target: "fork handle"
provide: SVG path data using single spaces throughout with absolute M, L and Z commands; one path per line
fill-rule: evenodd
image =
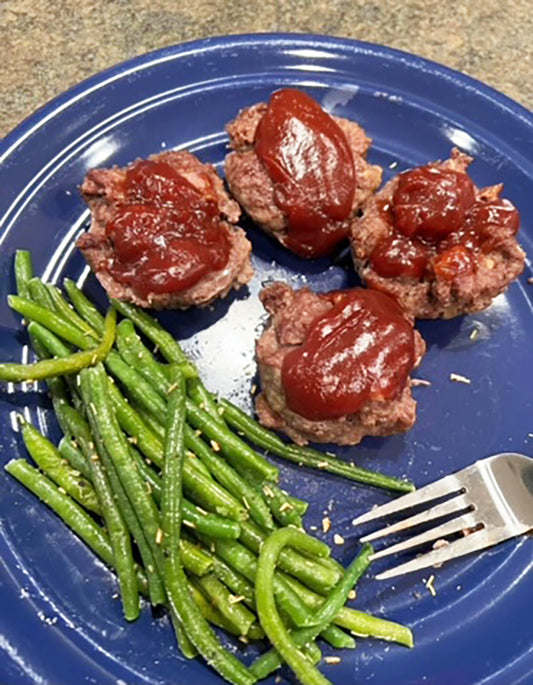
M 533 459 L 528 459 L 528 463 L 524 464 L 522 472 L 522 480 L 526 489 L 527 489 L 531 496 L 533 496 Z

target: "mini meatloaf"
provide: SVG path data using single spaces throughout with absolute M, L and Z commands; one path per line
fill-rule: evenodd
M 310 258 L 328 255 L 348 236 L 351 224 L 360 206 L 380 186 L 382 171 L 380 167 L 368 164 L 365 159 L 371 141 L 359 125 L 346 119 L 330 116 L 308 95 L 295 89 L 283 89 L 274 93 L 268 103 L 257 104 L 241 111 L 235 120 L 227 125 L 232 151 L 225 160 L 225 174 L 231 192 L 251 218 L 286 247 L 301 257 Z
M 425 345 L 419 333 L 413 329 L 413 322 L 392 298 L 380 292 L 360 288 L 317 294 L 306 288 L 294 290 L 284 283 L 276 282 L 262 289 L 260 298 L 271 319 L 255 345 L 262 391 L 257 397 L 256 409 L 260 422 L 266 426 L 282 431 L 298 444 L 305 444 L 310 441 L 343 445 L 356 444 L 365 436 L 386 436 L 407 431 L 414 423 L 416 416 L 416 403 L 411 394 L 410 372 L 420 362 L 425 350 Z
M 92 217 L 90 229 L 78 239 L 77 245 L 110 297 L 157 309 L 170 308 L 186 308 L 193 305 L 204 306 L 248 282 L 253 274 L 250 261 L 251 245 L 242 229 L 234 225 L 240 219 L 239 205 L 227 195 L 213 166 L 201 163 L 191 152 L 171 151 L 152 156 L 147 160 L 137 160 L 125 168 L 95 169 L 88 173 L 81 186 L 81 191 L 90 208 Z
M 519 213 L 509 201 L 500 197 L 502 185 L 480 188 L 476 187 L 466 172 L 472 158 L 454 148 L 450 159 L 407 171 L 394 178 L 364 204 L 362 216 L 352 227 L 351 240 L 355 268 L 368 286 L 393 295 L 410 315 L 421 318 L 450 318 L 486 308 L 523 270 L 525 255 L 515 239 L 519 226 Z

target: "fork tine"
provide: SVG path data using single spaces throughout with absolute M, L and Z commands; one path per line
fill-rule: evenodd
M 380 529 L 361 538 L 361 542 L 369 541 L 391 534 L 405 530 L 423 523 L 426 523 L 444 516 L 455 513 L 459 513 L 462 510 L 468 508 L 471 504 L 467 496 L 458 494 L 458 495 L 447 501 L 422 512 L 416 515 L 412 516 Z
M 436 527 L 379 551 L 371 555 L 370 559 L 373 560 L 398 552 L 408 550 L 420 544 L 432 541 L 474 526 L 479 522 L 474 513 L 468 513 Z
M 427 485 L 411 493 L 402 496 L 395 500 L 379 506 L 356 518 L 351 522 L 354 526 L 371 521 L 378 518 L 401 511 L 404 509 L 422 504 L 438 498 L 445 495 L 452 494 L 462 489 L 462 483 L 459 475 L 463 476 L 468 471 L 472 470 L 472 467 L 468 467 L 457 474 L 451 474 L 433 483 Z
M 379 580 L 384 580 L 432 566 L 436 566 L 448 561 L 482 549 L 502 540 L 502 538 L 496 538 L 485 528 L 473 532 L 467 536 L 458 540 L 453 541 L 448 545 L 419 556 L 411 560 L 376 575 L 375 578 Z

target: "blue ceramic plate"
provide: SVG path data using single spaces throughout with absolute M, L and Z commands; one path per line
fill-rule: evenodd
M 419 58 L 370 44 L 312 36 L 257 35 L 220 38 L 170 48 L 137 58 L 84 82 L 44 107 L 3 141 L 0 173 L 1 203 L 0 299 L 1 359 L 19 360 L 25 339 L 21 323 L 5 304 L 5 295 L 15 289 L 12 266 L 15 248 L 31 248 L 37 272 L 58 283 L 65 275 L 79 280 L 102 305 L 106 299 L 72 245 L 88 218 L 76 187 L 91 167 L 124 163 L 168 148 L 188 148 L 205 160 L 221 166 L 226 150 L 224 126 L 240 108 L 264 99 L 281 85 L 305 88 L 332 113 L 359 121 L 374 141 L 369 160 L 384 167 L 386 178 L 409 166 L 445 157 L 455 145 L 476 157 L 470 172 L 479 186 L 505 182 L 505 193 L 523 212 L 522 243 L 530 253 L 533 236 L 533 123 L 527 111 L 479 82 Z M 133 626 L 123 622 L 113 576 L 52 513 L 2 471 L 0 475 L 0 681 L 7 684 L 48 683 L 55 685 L 188 682 L 209 685 L 221 680 L 199 661 L 186 662 L 179 656 L 167 618 L 154 616 L 147 606 Z M 322 668 L 335 684 L 418 685 L 526 684 L 533 669 L 531 648 L 532 540 L 523 538 L 434 570 L 436 597 L 423 584 L 430 571 L 381 583 L 368 576 L 360 584 L 357 607 L 410 625 L 416 638 L 415 650 L 360 639 L 356 650 L 343 653 L 341 664 Z M 363 465 L 410 478 L 420 485 L 502 449 L 533 454 L 532 287 L 530 269 L 484 312 L 468 317 L 419 324 L 429 349 L 416 375 L 432 383 L 416 389 L 420 410 L 415 428 L 405 437 L 365 440 L 360 446 L 341 451 Z M 255 371 L 253 345 L 262 313 L 257 294 L 263 281 L 277 278 L 323 290 L 357 283 L 347 258 L 306 262 L 294 257 L 250 226 L 256 275 L 248 289 L 231 296 L 208 311 L 168 312 L 161 318 L 198 362 L 208 384 L 248 408 Z M 358 544 L 350 523 L 353 516 L 387 499 L 389 495 L 331 477 L 282 465 L 284 485 L 312 502 L 307 524 L 317 525 L 326 511 L 334 524 L 326 539 L 340 532 L 347 542 L 334 550 L 343 563 L 352 557 Z M 24 454 L 13 417 L 22 410 L 56 439 L 57 427 L 44 394 L 3 388 L 0 394 L 0 462 Z M 469 377 L 470 385 L 449 380 L 453 372 Z

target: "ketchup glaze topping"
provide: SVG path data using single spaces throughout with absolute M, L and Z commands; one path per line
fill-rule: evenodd
M 394 299 L 378 290 L 355 289 L 319 295 L 330 300 L 333 306 L 328 312 L 313 321 L 302 345 L 292 350 L 285 356 L 280 373 L 288 408 L 310 420 L 336 419 L 358 411 L 364 403 L 373 400 L 388 400 L 397 397 L 405 385 L 408 375 L 415 363 L 414 334 L 413 328 Z
M 383 277 L 405 277 L 420 280 L 431 270 L 439 277 L 449 281 L 461 275 L 475 272 L 478 255 L 497 249 L 500 244 L 517 233 L 519 226 L 519 213 L 508 200 L 498 198 L 491 200 L 476 196 L 475 187 L 467 173 L 429 165 L 400 174 L 391 202 L 380 207 L 382 214 L 392 227 L 391 235 L 377 243 L 370 257 L 370 262 L 375 271 Z
M 223 268 L 227 262 L 229 254 L 229 246 L 220 225 L 220 212 L 216 201 L 202 194 L 170 165 L 163 161 L 143 160 L 135 163 L 126 171 L 123 187 L 123 199 L 118 206 L 112 220 L 106 224 L 106 235 L 113 245 L 114 257 L 109 271 L 118 282 L 128 285 L 140 296 L 145 297 L 150 293 L 167 293 L 183 290 L 193 285 L 209 272 Z
M 308 95 L 295 89 L 283 89 L 274 93 L 256 131 L 254 145 L 256 153 L 265 167 L 275 187 L 275 201 L 288 217 L 288 235 L 285 243 L 289 249 L 304 257 L 314 257 L 326 255 L 348 234 L 348 227 L 344 222 L 351 213 L 356 185 L 353 156 L 345 135 L 337 123 Z

